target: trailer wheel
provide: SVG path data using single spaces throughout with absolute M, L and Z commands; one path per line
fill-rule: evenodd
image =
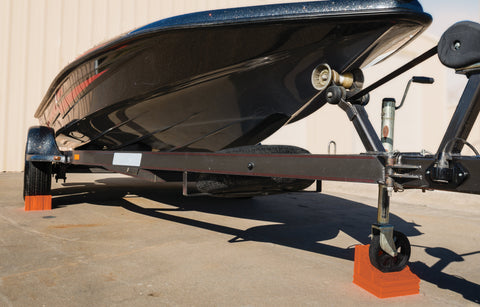
M 408 262 L 410 257 L 411 249 L 410 243 L 408 239 L 403 233 L 397 231 L 393 231 L 393 237 L 397 253 L 397 256 L 393 257 L 383 251 L 380 246 L 380 235 L 374 235 L 371 242 L 369 249 L 369 256 L 371 264 L 378 269 L 383 272 L 395 272 L 400 271 L 404 269 Z
M 24 190 L 23 197 L 27 196 L 44 195 L 51 195 L 51 185 L 52 167 L 52 163 L 48 162 L 39 162 L 25 161 L 24 178 Z

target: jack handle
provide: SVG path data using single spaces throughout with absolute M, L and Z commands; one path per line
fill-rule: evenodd
M 402 107 L 404 103 L 411 84 L 413 81 L 413 83 L 432 84 L 434 83 L 434 78 L 429 77 L 417 76 L 413 76 L 408 82 L 402 98 L 401 103 L 397 106 L 395 106 L 395 110 L 397 110 L 401 108 Z

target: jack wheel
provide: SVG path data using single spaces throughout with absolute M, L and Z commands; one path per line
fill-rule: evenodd
M 407 264 L 409 260 L 411 252 L 411 248 L 410 243 L 408 239 L 403 233 L 397 231 L 393 231 L 393 238 L 395 246 L 397 252 L 397 256 L 393 257 L 388 254 L 381 249 L 380 244 L 380 235 L 373 235 L 373 237 L 369 249 L 369 256 L 371 264 L 378 269 L 383 272 L 395 272 L 403 270 Z

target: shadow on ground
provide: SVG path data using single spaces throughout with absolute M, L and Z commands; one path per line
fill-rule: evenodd
M 420 278 L 438 286 L 439 288 L 446 289 L 462 294 L 464 298 L 476 303 L 480 303 L 480 285 L 471 282 L 459 276 L 452 275 L 442 272 L 450 263 L 464 261 L 464 257 L 467 256 L 480 253 L 480 251 L 460 255 L 449 249 L 438 247 L 433 248 L 431 247 L 417 246 L 420 247 L 425 248 L 425 252 L 431 256 L 439 259 L 435 264 L 429 267 L 425 263 L 417 261 L 409 264 L 412 271 L 414 273 Z
M 337 247 L 322 242 L 336 238 L 341 231 L 363 244 L 369 244 L 370 225 L 376 220 L 377 212 L 375 207 L 341 198 L 317 193 L 293 193 L 248 199 L 228 199 L 205 197 L 182 197 L 181 186 L 174 184 L 155 185 L 128 178 L 111 178 L 98 180 L 94 183 L 67 183 L 61 188 L 53 190 L 53 207 L 62 207 L 82 203 L 106 206 L 120 206 L 132 212 L 160 219 L 231 235 L 230 243 L 246 241 L 267 242 L 352 261 L 354 257 L 354 246 Z M 424 247 L 427 253 L 440 259 L 437 263 L 430 267 L 422 262 L 409 263 L 412 271 L 423 280 L 458 293 L 466 299 L 476 303 L 480 302 L 480 286 L 460 277 L 441 272 L 450 262 L 463 260 L 462 255 L 458 255 L 453 251 L 438 247 Z M 254 227 L 245 230 L 177 216 L 169 213 L 175 211 L 193 211 L 259 221 L 265 221 L 266 225 Z M 422 235 L 417 228 L 421 226 L 404 220 L 392 214 L 390 220 L 396 229 L 409 236 Z M 143 207 L 128 201 L 130 195 L 135 195 L 156 202 L 169 205 L 169 208 Z

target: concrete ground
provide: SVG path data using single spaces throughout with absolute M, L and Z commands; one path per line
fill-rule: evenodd
M 200 197 L 184 198 L 178 185 L 156 185 L 117 175 L 70 174 L 67 184 L 54 184 L 54 210 L 41 212 L 24 212 L 21 194 L 23 173 L 2 173 L 0 177 L 0 306 L 278 306 L 333 305 L 456 306 L 475 305 L 480 302 L 480 196 L 438 192 L 409 191 L 395 194 L 391 203 L 392 223 L 409 237 L 412 244 L 411 270 L 421 278 L 420 294 L 380 300 L 352 283 L 354 245 L 369 243 L 370 224 L 376 219 L 376 187 L 372 185 L 324 183 L 324 193 L 306 192 L 239 200 Z

